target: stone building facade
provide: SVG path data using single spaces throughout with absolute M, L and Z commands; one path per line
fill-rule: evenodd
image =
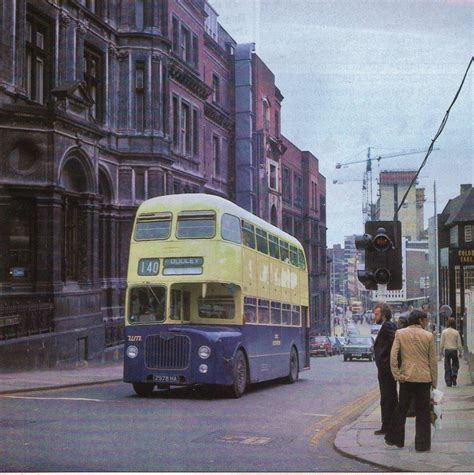
M 274 84 L 273 75 L 258 57 L 250 52 L 249 61 L 254 64 L 250 92 L 255 98 L 254 109 L 239 115 L 236 71 L 238 45 L 217 21 L 217 13 L 205 0 L 107 0 L 3 0 L 0 9 L 0 246 L 5 252 L 0 253 L 0 353 L 2 362 L 14 362 L 16 366 L 53 366 L 58 360 L 79 361 L 101 357 L 105 348 L 120 342 L 129 241 L 134 214 L 142 200 L 164 194 L 207 192 L 226 197 L 281 226 L 283 209 L 281 192 L 266 184 L 266 173 L 274 173 L 270 165 L 279 164 L 284 148 L 280 133 L 279 108 L 283 97 Z M 254 121 L 245 143 L 252 151 L 246 158 L 239 154 L 243 115 L 246 123 Z M 243 173 L 252 177 L 252 188 L 238 188 Z M 315 158 L 307 159 L 308 167 L 318 167 Z M 242 202 L 242 192 L 249 194 Z

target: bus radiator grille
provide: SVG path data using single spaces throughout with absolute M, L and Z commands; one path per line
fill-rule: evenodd
M 190 341 L 188 337 L 183 335 L 167 334 L 160 334 L 147 336 L 145 353 L 146 365 L 148 368 L 161 369 L 183 369 L 188 366 L 190 353 Z

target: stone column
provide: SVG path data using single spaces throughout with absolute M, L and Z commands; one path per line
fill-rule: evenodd
M 129 72 L 130 64 L 130 60 L 129 53 L 127 52 L 120 51 L 118 55 L 119 82 L 118 87 L 118 128 L 122 130 L 127 130 L 130 128 L 129 121 L 129 87 L 129 80 L 130 76 Z
M 75 52 L 76 54 L 75 41 L 76 36 L 75 27 L 75 23 L 70 15 L 65 11 L 61 11 L 59 17 L 59 49 L 58 53 L 59 57 L 58 71 L 59 85 L 70 82 L 73 82 L 75 78 L 76 63 Z
M 151 63 L 150 80 L 151 85 L 150 92 L 150 100 L 149 104 L 151 104 L 150 111 L 150 123 L 154 133 L 158 131 L 163 132 L 162 121 L 162 104 L 163 100 L 162 91 L 161 58 L 159 55 L 153 54 L 151 58 Z
M 148 172 L 148 197 L 150 198 L 163 195 L 164 193 L 163 172 L 158 168 L 150 168 Z
M 36 245 L 36 289 L 38 292 L 59 290 L 62 286 L 63 243 L 62 214 L 62 196 L 58 193 L 53 193 L 48 196 L 37 196 L 36 221 L 37 232 L 35 237 Z

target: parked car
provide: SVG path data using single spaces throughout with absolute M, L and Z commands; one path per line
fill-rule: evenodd
M 373 324 L 371 327 L 371 334 L 376 335 L 377 335 L 382 325 L 380 324 Z
M 316 355 L 331 356 L 333 355 L 333 350 L 331 342 L 327 336 L 316 336 L 314 337 L 310 337 L 310 356 Z
M 343 350 L 343 346 L 341 342 L 336 338 L 338 337 L 329 337 L 329 339 L 331 343 L 333 351 L 333 354 L 339 355 L 342 354 Z
M 366 358 L 370 361 L 372 361 L 374 357 L 374 340 L 372 336 L 367 337 L 356 336 L 352 337 L 349 337 L 344 348 L 344 361 L 352 360 L 354 358 L 361 359 Z

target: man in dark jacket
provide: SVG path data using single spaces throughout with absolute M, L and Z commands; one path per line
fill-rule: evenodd
M 397 387 L 396 382 L 392 374 L 390 364 L 390 354 L 397 328 L 396 324 L 391 321 L 391 311 L 389 305 L 382 303 L 378 303 L 374 309 L 374 315 L 375 323 L 382 325 L 379 331 L 374 344 L 374 354 L 378 372 L 378 377 L 380 392 L 380 399 L 382 424 L 381 429 L 374 432 L 377 435 L 384 435 L 390 430 L 394 413 L 398 402 Z

